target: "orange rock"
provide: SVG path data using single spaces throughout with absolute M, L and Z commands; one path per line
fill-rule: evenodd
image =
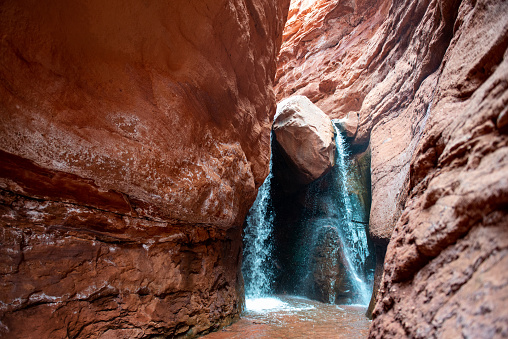
M 275 106 L 272 85 L 288 0 L 276 3 L 264 0 L 199 2 L 177 1 L 55 1 L 43 4 L 23 0 L 3 2 L 0 6 L 0 190 L 0 226 L 2 279 L 0 289 L 0 336 L 19 337 L 56 337 L 143 336 L 193 334 L 228 323 L 239 315 L 242 293 L 240 273 L 241 227 L 246 213 L 268 171 L 270 128 Z
M 332 118 L 342 118 L 349 114 L 359 114 L 359 124 L 353 148 L 363 150 L 368 143 L 371 149 L 372 202 L 369 231 L 377 249 L 378 261 L 376 280 L 380 288 L 370 334 L 372 338 L 401 337 L 425 338 L 466 336 L 478 338 L 503 337 L 508 335 L 508 315 L 502 301 L 508 296 L 505 266 L 508 186 L 506 182 L 508 141 L 505 127 L 508 69 L 506 58 L 508 43 L 508 2 L 499 0 L 468 1 L 348 1 L 318 1 L 313 4 L 316 11 L 299 12 L 300 5 L 291 8 L 288 22 L 299 30 L 286 32 L 278 63 L 276 93 L 278 100 L 314 88 L 313 102 Z

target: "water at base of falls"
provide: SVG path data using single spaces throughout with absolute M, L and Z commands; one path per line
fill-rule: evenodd
M 257 312 L 261 312 L 271 310 L 283 309 L 286 304 L 278 298 L 272 297 L 261 297 L 257 298 L 250 298 L 246 299 L 246 310 L 251 311 Z
M 297 296 L 276 296 L 276 297 L 247 300 L 247 309 L 240 320 L 234 324 L 220 331 L 206 335 L 205 339 L 238 339 L 261 338 L 319 338 L 354 339 L 367 338 L 370 321 L 365 316 L 365 307 L 359 306 L 343 305 L 339 306 L 320 302 Z M 249 301 L 253 301 L 252 308 L 249 307 Z

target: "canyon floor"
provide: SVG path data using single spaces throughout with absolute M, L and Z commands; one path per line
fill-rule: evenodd
M 230 326 L 219 331 L 203 336 L 204 339 L 236 339 L 259 338 L 319 338 L 352 339 L 367 338 L 370 322 L 365 316 L 365 306 L 335 305 L 322 303 L 297 296 L 277 296 L 277 298 L 264 298 L 247 300 L 247 309 L 244 313 L 242 319 Z

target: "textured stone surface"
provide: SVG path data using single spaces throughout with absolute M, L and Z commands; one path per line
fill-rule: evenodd
M 229 323 L 235 318 L 240 307 L 238 273 L 236 269 L 241 256 L 238 229 L 220 230 L 212 227 L 192 228 L 147 221 L 127 219 L 128 223 L 122 223 L 122 216 L 107 211 L 99 215 L 93 209 L 46 201 L 43 206 L 37 201 L 4 193 L 1 198 L 2 213 L 17 217 L 16 226 L 3 227 L 1 235 L 2 279 L 0 294 L 2 301 L 2 338 L 31 338 L 35 332 L 38 338 L 77 338 L 118 337 L 139 338 L 157 334 L 169 336 L 197 333 Z M 79 226 L 79 222 L 95 225 L 108 223 L 126 228 L 151 229 L 152 237 L 109 234 L 91 229 L 85 231 Z M 2 222 L 10 222 L 3 217 Z
M 354 138 L 356 135 L 358 128 L 358 123 L 359 123 L 357 114 L 352 113 L 341 119 L 333 119 L 332 122 L 340 131 L 344 133 L 347 138 Z
M 508 313 L 505 306 L 508 299 L 508 281 L 506 271 L 508 259 L 508 137 L 505 130 L 496 123 L 507 108 L 508 96 L 508 3 L 500 1 L 480 1 L 474 4 L 467 2 L 457 3 L 453 37 L 445 53 L 434 84 L 434 93 L 425 130 L 411 161 L 409 189 L 410 195 L 402 215 L 396 225 L 387 251 L 384 276 L 375 310 L 371 337 L 384 337 L 401 333 L 409 337 L 423 338 L 442 337 L 501 338 L 508 336 Z
M 330 226 L 325 226 L 320 228 L 320 232 L 317 234 L 316 245 L 312 254 L 310 267 L 312 268 L 311 275 L 311 283 L 312 299 L 334 304 L 338 296 L 339 298 L 347 291 L 351 288 L 347 283 L 346 268 L 344 264 L 346 262 L 343 257 L 343 251 L 341 247 L 340 237 L 336 227 Z
M 289 162 L 297 171 L 302 182 L 307 184 L 319 178 L 333 167 L 335 160 L 335 151 L 334 132 L 330 118 L 309 100 L 307 97 L 298 95 L 288 98 L 278 103 L 276 116 L 272 127 L 277 141 Z
M 279 60 L 277 75 L 277 96 L 279 100 L 291 94 L 305 94 L 333 119 L 357 113 L 360 119 L 354 142 L 361 150 L 368 141 L 372 154 L 372 207 L 370 217 L 370 232 L 381 259 L 390 238 L 385 265 L 385 271 L 371 329 L 371 337 L 472 337 L 477 338 L 506 337 L 508 316 L 504 307 L 508 293 L 505 273 L 507 253 L 506 238 L 508 188 L 506 178 L 508 172 L 506 115 L 508 82 L 507 63 L 508 29 L 508 3 L 498 0 L 470 1 L 399 0 L 374 2 L 350 1 L 316 1 L 308 11 L 296 1 L 292 4 Z M 383 261 L 379 261 L 376 279 L 380 280 Z
M 4 1 L 0 6 L 0 190 L 1 273 L 0 336 L 27 337 L 36 332 L 42 337 L 140 337 L 152 335 L 194 334 L 233 320 L 241 308 L 242 283 L 239 273 L 242 222 L 259 186 L 268 172 L 270 122 L 275 111 L 272 81 L 288 1 L 275 4 L 264 0 L 230 1 L 91 1 L 36 3 L 29 1 Z

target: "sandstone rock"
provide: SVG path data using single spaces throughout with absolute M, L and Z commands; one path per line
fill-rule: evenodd
M 317 235 L 317 244 L 312 255 L 311 262 L 312 271 L 311 291 L 313 292 L 312 298 L 325 303 L 335 303 L 338 293 L 340 299 L 340 292 L 347 290 L 345 268 L 341 259 L 343 255 L 338 232 L 336 228 L 332 226 L 322 226 Z
M 428 118 L 423 135 L 410 164 L 409 196 L 402 215 L 396 224 L 386 255 L 384 276 L 374 314 L 375 318 L 371 330 L 371 337 L 386 337 L 403 329 L 406 336 L 421 337 L 454 337 L 458 335 L 479 338 L 502 338 L 508 335 L 508 315 L 503 302 L 508 296 L 508 286 L 505 273 L 508 239 L 506 231 L 508 212 L 508 183 L 506 179 L 508 168 L 508 138 L 495 123 L 497 117 L 503 113 L 508 92 L 508 64 L 506 57 L 508 42 L 508 3 L 500 1 L 482 1 L 473 6 L 466 2 L 455 4 L 456 16 L 450 23 L 454 28 L 454 36 L 447 49 L 434 84 L 433 104 L 427 110 Z
M 351 1 L 346 5 L 338 1 L 318 1 L 306 8 L 300 2 L 291 7 L 278 64 L 276 92 L 278 99 L 308 89 L 307 85 L 325 82 L 322 93 L 313 95 L 313 102 L 333 118 L 343 118 L 348 112 L 359 114 L 359 126 L 354 142 L 359 147 L 369 142 L 372 152 L 372 206 L 370 218 L 370 232 L 379 255 L 375 280 L 380 281 L 383 270 L 383 254 L 390 240 L 386 256 L 384 278 L 378 297 L 370 337 L 410 337 L 417 338 L 466 336 L 478 338 L 503 337 L 507 335 L 508 314 L 502 304 L 508 293 L 505 274 L 507 202 L 508 190 L 505 177 L 508 170 L 506 124 L 508 20 L 508 3 L 499 0 L 467 1 L 402 1 Z M 330 32 L 344 32 L 332 38 Z
M 317 179 L 327 172 L 334 165 L 335 153 L 334 131 L 329 118 L 307 98 L 303 96 L 294 96 L 281 101 L 277 106 L 277 112 L 272 126 L 277 142 L 282 148 L 285 154 L 301 175 L 305 183 L 309 183 Z
M 0 4 L 0 179 L 1 290 L 0 295 L 0 336 L 17 337 L 88 337 L 193 335 L 231 321 L 241 312 L 242 284 L 240 272 L 241 228 L 246 213 L 268 171 L 270 128 L 275 106 L 272 83 L 288 0 L 275 3 L 263 0 L 199 2 L 201 1 L 107 1 L 55 1 L 46 4 L 11 0 Z
M 342 133 L 345 133 L 346 137 L 350 138 L 354 138 L 357 132 L 358 128 L 358 118 L 357 114 L 348 114 L 345 118 L 339 119 L 333 119 L 332 122 Z

